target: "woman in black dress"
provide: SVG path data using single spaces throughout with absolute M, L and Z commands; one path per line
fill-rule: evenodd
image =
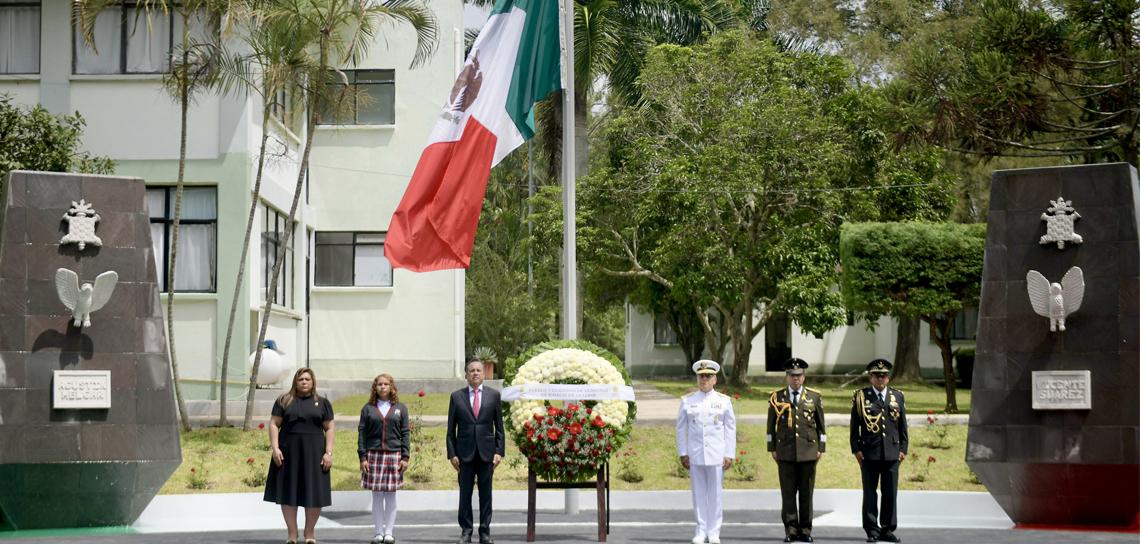
M 369 401 L 362 407 L 358 428 L 358 454 L 362 479 L 362 488 L 372 491 L 372 511 L 375 530 L 371 544 L 394 544 L 394 526 L 396 515 L 396 491 L 403 486 L 403 474 L 408 465 L 410 454 L 409 414 L 406 405 L 400 402 L 396 385 L 392 375 L 384 373 L 373 379 Z
M 330 473 L 334 443 L 333 407 L 328 400 L 317 395 L 315 374 L 308 368 L 301 368 L 295 373 L 290 391 L 279 397 L 273 406 L 269 432 L 273 463 L 269 467 L 264 501 L 280 504 L 288 532 L 287 544 L 295 544 L 298 538 L 297 521 L 298 506 L 305 508 L 305 526 L 303 534 L 305 544 L 315 544 L 315 527 L 322 507 L 331 505 L 331 490 Z

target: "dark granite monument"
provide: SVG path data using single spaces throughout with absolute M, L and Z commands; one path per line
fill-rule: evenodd
M 134 522 L 182 460 L 143 180 L 132 178 L 13 171 L 3 185 L 0 224 L 0 530 L 122 525 Z
M 1000 171 L 993 174 L 966 461 L 1013 521 L 1019 524 L 1135 527 L 1140 520 L 1140 294 L 1140 190 L 1135 169 L 1127 164 L 1098 165 Z

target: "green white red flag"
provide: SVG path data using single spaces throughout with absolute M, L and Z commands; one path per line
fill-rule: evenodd
M 439 117 L 391 223 L 385 243 L 385 255 L 394 267 L 420 272 L 468 267 L 491 168 L 534 134 L 534 105 L 560 87 L 559 0 L 498 0 L 474 45 Z

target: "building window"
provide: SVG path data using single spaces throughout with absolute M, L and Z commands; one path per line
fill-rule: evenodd
M 165 9 L 128 2 L 109 7 L 97 15 L 92 32 L 94 47 L 85 40 L 78 21 L 73 21 L 73 74 L 155 74 L 169 72 L 172 53 L 181 42 L 183 18 L 175 9 Z M 190 23 L 191 43 L 204 43 L 210 34 L 206 16 L 200 12 L 191 17 Z
M 676 332 L 667 318 L 661 315 L 654 316 L 654 345 L 668 346 L 679 344 Z
M 341 84 L 342 89 L 321 113 L 319 124 L 330 125 L 395 125 L 395 91 L 394 70 L 343 70 L 347 84 Z M 339 79 L 340 75 L 333 75 L 334 79 Z
M 966 308 L 956 314 L 951 333 L 951 340 L 972 340 L 976 339 L 978 319 L 979 316 L 977 308 Z
M 37 0 L 0 0 L 0 74 L 38 74 L 40 69 L 41 2 Z
M 175 276 L 176 292 L 216 292 L 216 269 L 217 193 L 216 187 L 185 187 L 183 193 Z M 150 218 L 152 243 L 160 288 L 167 292 L 166 272 L 169 267 L 171 242 L 176 194 L 176 187 L 148 187 L 146 192 Z
M 391 287 L 393 282 L 392 266 L 384 255 L 385 233 L 353 232 L 318 232 L 315 236 L 315 286 L 370 286 Z
M 288 227 L 288 215 L 262 204 L 263 227 L 261 249 L 262 265 L 260 285 L 265 298 L 272 298 L 272 303 L 285 307 L 291 307 L 293 300 L 292 292 L 294 281 L 294 254 L 293 250 L 294 236 L 289 236 L 289 243 L 285 250 L 285 257 L 279 277 L 276 292 L 270 296 L 269 287 L 271 282 L 273 270 L 278 258 L 285 232 Z

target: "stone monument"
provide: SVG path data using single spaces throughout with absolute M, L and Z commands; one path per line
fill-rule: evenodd
M 1135 169 L 1126 163 L 999 171 L 993 175 L 980 308 L 966 462 L 1014 522 L 1025 525 L 1077 525 L 1134 528 L 1140 520 L 1140 299 L 1140 190 Z
M 135 178 L 12 171 L 3 186 L 0 222 L 0 530 L 125 525 L 134 522 L 182 460 L 143 180 Z

